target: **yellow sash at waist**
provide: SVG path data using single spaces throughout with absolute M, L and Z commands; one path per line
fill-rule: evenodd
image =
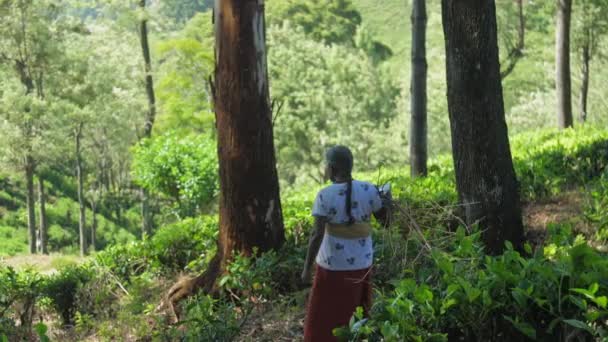
M 352 239 L 365 238 L 371 235 L 372 230 L 372 226 L 367 222 L 359 222 L 351 225 L 327 223 L 325 226 L 326 232 L 330 235 L 341 238 Z

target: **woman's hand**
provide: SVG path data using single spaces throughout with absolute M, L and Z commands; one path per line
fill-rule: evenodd
M 301 274 L 301 280 L 302 284 L 307 285 L 311 284 L 312 276 L 312 272 L 310 268 L 311 267 L 305 267 Z

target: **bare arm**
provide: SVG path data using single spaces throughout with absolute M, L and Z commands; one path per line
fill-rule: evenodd
M 391 223 L 391 205 L 390 201 L 384 201 L 383 199 L 383 207 L 377 211 L 373 213 L 373 214 L 376 219 L 382 226 L 383 227 L 388 227 Z
M 302 280 L 305 284 L 310 281 L 312 274 L 312 266 L 315 259 L 318 253 L 324 235 L 325 229 L 325 225 L 327 222 L 327 217 L 315 217 L 314 226 L 310 236 L 306 258 L 302 275 Z

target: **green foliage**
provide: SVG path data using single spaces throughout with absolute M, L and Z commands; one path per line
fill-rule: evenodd
M 533 198 L 555 194 L 567 184 L 584 184 L 603 174 L 608 166 L 608 135 L 606 131 L 589 127 L 579 129 L 560 132 L 553 130 L 542 133 L 538 132 L 521 135 L 512 143 L 515 167 L 520 185 L 520 192 L 524 198 Z
M 6 255 L 13 256 L 13 255 L 27 252 L 27 231 L 23 229 L 16 229 L 12 227 L 0 226 L 0 255 Z
M 394 146 L 372 137 L 385 133 L 388 137 L 390 120 L 396 115 L 397 88 L 379 72 L 362 52 L 357 52 L 338 45 L 328 46 L 308 39 L 300 29 L 287 25 L 269 29 L 269 78 L 273 80 L 271 84 L 271 94 L 275 100 L 282 102 L 283 106 L 275 122 L 278 167 L 282 178 L 290 183 L 308 176 L 321 184 L 323 152 L 329 145 L 340 143 L 348 145 L 353 151 L 358 168 L 373 168 L 382 163 L 388 163 L 399 158 Z
M 211 14 L 207 12 L 198 14 L 188 22 L 184 29 L 175 36 L 159 43 L 157 49 L 162 62 L 159 66 L 157 93 L 163 113 L 155 124 L 154 132 L 165 132 L 171 130 L 194 133 L 209 132 L 214 126 L 214 117 L 210 102 L 209 78 L 212 74 L 213 60 L 213 30 L 211 26 Z
M 186 317 L 184 323 L 186 328 L 184 333 L 178 335 L 188 340 L 223 341 L 232 340 L 238 333 L 239 323 L 235 308 L 232 304 L 226 303 L 222 303 L 208 295 L 201 295 L 189 300 L 186 306 Z
M 608 258 L 593 249 L 580 237 L 562 246 L 551 244 L 539 250 L 530 258 L 523 257 L 507 244 L 507 251 L 499 257 L 490 257 L 483 254 L 478 234 L 466 235 L 464 229 L 460 229 L 451 239 L 448 246 L 425 253 L 428 263 L 423 261 L 413 277 L 409 276 L 395 282 L 391 291 L 382 294 L 375 304 L 371 320 L 364 322 L 362 317 L 356 317 L 348 329 L 340 331 L 348 336 L 368 336 L 375 340 L 381 336 L 388 341 L 407 340 L 411 341 L 459 338 L 466 340 L 490 340 L 499 334 L 515 340 L 528 338 L 548 341 L 561 340 L 578 328 L 584 336 L 604 337 L 606 329 L 603 317 L 608 314 L 606 299 L 608 288 L 603 285 L 608 269 Z
M 197 12 L 202 12 L 208 9 L 213 6 L 213 0 L 166 0 L 160 3 L 160 9 L 161 13 L 177 22 L 186 22 L 191 18 L 196 15 Z
M 216 147 L 214 142 L 210 137 L 203 135 L 182 137 L 175 133 L 168 133 L 142 142 L 134 149 L 133 176 L 136 182 L 150 191 L 164 195 L 173 200 L 176 213 L 181 217 L 193 216 L 201 211 L 215 197 L 218 186 L 218 167 Z
M 215 243 L 218 232 L 217 220 L 213 217 L 208 218 L 200 217 L 198 218 L 189 218 L 179 222 L 165 226 L 158 230 L 150 240 L 146 243 L 145 248 L 146 254 L 150 261 L 150 266 L 162 272 L 174 272 L 183 270 L 188 266 L 194 267 L 193 261 L 204 260 L 204 264 L 215 252 Z M 197 267 L 203 266 L 196 263 Z
M 41 293 L 41 288 L 43 281 L 42 277 L 36 272 L 30 269 L 25 269 L 17 272 L 11 267 L 0 265 L 0 338 L 2 338 L 2 333 L 6 332 L 8 336 L 19 338 L 24 338 L 32 332 L 26 330 L 32 326 L 34 308 Z M 20 326 L 16 325 L 15 319 L 20 317 Z
M 315 40 L 328 44 L 332 44 L 336 43 L 341 44 L 348 43 L 353 44 L 353 38 L 362 20 L 360 14 L 354 6 L 351 0 L 276 0 L 272 1 L 268 1 L 267 8 L 268 25 L 278 24 L 279 25 L 285 21 L 289 21 L 296 26 L 301 27 L 305 33 Z
M 52 275 L 44 281 L 43 290 L 44 295 L 49 298 L 53 307 L 61 317 L 64 325 L 74 324 L 74 317 L 77 307 L 76 298 L 78 290 L 85 284 L 92 279 L 94 270 L 83 266 L 68 266 L 60 269 L 58 273 Z

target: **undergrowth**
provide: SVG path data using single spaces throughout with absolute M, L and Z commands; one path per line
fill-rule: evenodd
M 335 330 L 338 335 L 351 340 L 421 341 L 426 340 L 556 340 L 604 338 L 606 333 L 608 261 L 601 250 L 608 238 L 608 217 L 604 209 L 608 203 L 608 132 L 589 127 L 560 133 L 549 131 L 521 137 L 512 142 L 515 168 L 519 178 L 522 200 L 531 201 L 557 194 L 565 188 L 581 188 L 587 196 L 584 205 L 584 219 L 596 229 L 587 236 L 576 236 L 568 225 L 552 225 L 545 243 L 524 256 L 510 248 L 502 255 L 494 257 L 485 256 L 476 227 L 454 227 L 457 198 L 451 158 L 443 157 L 432 161 L 428 178 L 411 180 L 404 170 L 388 169 L 375 174 L 360 174 L 355 176 L 379 183 L 392 182 L 396 202 L 395 220 L 391 228 L 375 231 L 375 304 L 370 318 L 356 313 L 349 326 Z M 251 259 L 237 256 L 219 280 L 220 294 L 216 299 L 202 294 L 184 303 L 185 320 L 178 326 L 169 326 L 163 315 L 155 310 L 164 292 L 180 274 L 202 272 L 214 254 L 217 235 L 217 217 L 190 218 L 162 228 L 146 240 L 112 245 L 84 263 L 59 265 L 58 273 L 46 276 L 31 270 L 16 271 L 10 267 L 0 266 L 0 340 L 40 339 L 79 340 L 94 334 L 103 339 L 195 339 L 230 340 L 236 337 L 243 325 L 279 298 L 290 298 L 302 289 L 298 279 L 311 226 L 310 207 L 316 188 L 310 187 L 284 196 L 283 204 L 287 241 L 281 250 L 263 254 Z

